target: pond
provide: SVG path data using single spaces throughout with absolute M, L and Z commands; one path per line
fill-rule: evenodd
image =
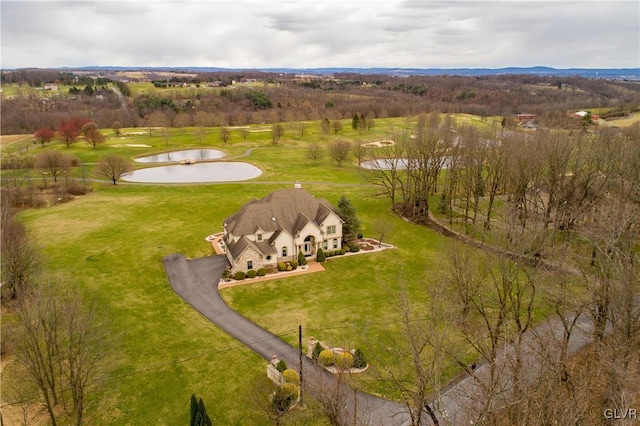
M 372 170 L 406 170 L 409 163 L 409 160 L 406 158 L 398 158 L 396 159 L 384 159 L 370 160 L 362 162 L 361 167 L 365 169 Z M 449 167 L 451 163 L 451 157 L 443 157 L 442 160 L 442 168 L 445 169 Z M 414 167 L 419 167 L 416 163 Z
M 136 170 L 123 176 L 122 180 L 129 182 L 146 183 L 204 183 L 221 182 L 242 181 L 252 179 L 261 175 L 263 170 L 253 165 L 245 162 L 211 162 L 207 163 L 199 163 L 188 165 L 174 165 L 154 167 Z
M 195 162 L 206 160 L 211 160 L 225 157 L 227 155 L 223 151 L 215 149 L 191 149 L 187 150 L 182 150 L 162 153 L 136 158 L 135 161 L 141 163 L 152 163 L 175 162 L 179 162 L 185 160 L 195 160 Z

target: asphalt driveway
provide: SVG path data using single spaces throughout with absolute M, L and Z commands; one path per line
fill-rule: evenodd
M 218 255 L 189 260 L 179 253 L 163 257 L 163 264 L 171 286 L 175 292 L 205 317 L 268 361 L 276 354 L 292 368 L 298 370 L 299 362 L 299 352 L 277 336 L 262 328 L 232 310 L 220 296 L 217 285 L 227 264 L 227 257 Z M 304 392 L 310 394 L 318 400 L 323 401 L 334 407 L 337 414 L 346 424 L 353 424 L 355 419 L 359 425 L 406 425 L 410 423 L 408 413 L 403 405 L 354 390 L 338 380 L 323 368 L 318 366 L 305 356 L 303 362 Z

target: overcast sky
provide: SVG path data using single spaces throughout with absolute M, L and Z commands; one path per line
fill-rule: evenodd
M 640 68 L 640 1 L 539 1 L 517 0 L 508 1 L 352 0 L 116 1 L 1 1 L 1 68 L 84 66 L 199 66 L 243 68 L 299 67 L 407 67 L 430 68 L 533 66 L 542 65 L 560 68 Z

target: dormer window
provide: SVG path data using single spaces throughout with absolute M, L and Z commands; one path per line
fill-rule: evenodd
M 256 239 L 258 242 L 262 241 L 263 237 L 261 233 L 259 233 L 256 235 Z

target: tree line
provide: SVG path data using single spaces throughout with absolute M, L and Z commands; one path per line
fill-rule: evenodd
M 32 133 L 40 126 L 53 127 L 61 119 L 68 119 L 72 116 L 91 116 L 100 128 L 110 127 L 114 121 L 120 121 L 124 127 L 148 126 L 150 121 L 163 123 L 158 127 L 227 126 L 323 119 L 335 120 L 352 118 L 355 113 L 371 119 L 412 115 L 436 111 L 454 113 L 466 113 L 484 116 L 508 116 L 523 112 L 537 114 L 536 120 L 545 127 L 576 127 L 576 121 L 567 117 L 567 111 L 585 107 L 609 107 L 613 105 L 619 114 L 627 114 L 637 107 L 640 94 L 638 87 L 630 82 L 568 78 L 561 79 L 531 76 L 469 77 L 439 76 L 413 76 L 404 78 L 385 76 L 341 75 L 337 78 L 313 77 L 302 79 L 292 75 L 247 72 L 237 75 L 226 73 L 201 73 L 178 80 L 224 82 L 217 90 L 166 90 L 154 95 L 132 93 L 124 81 L 113 80 L 125 98 L 123 104 L 114 93 L 102 93 L 102 98 L 91 96 L 75 97 L 61 93 L 46 102 L 37 97 L 19 96 L 3 99 L 2 134 Z M 32 83 L 35 78 L 30 71 L 3 73 L 4 81 Z M 266 84 L 257 88 L 229 86 L 234 79 L 240 80 L 253 75 Z M 36 78 L 55 77 L 45 73 Z M 68 81 L 67 77 L 56 80 Z

